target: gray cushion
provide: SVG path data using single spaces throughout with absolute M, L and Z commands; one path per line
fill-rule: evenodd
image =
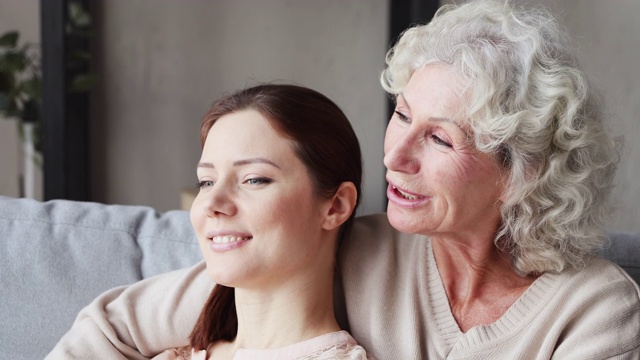
M 63 334 L 68 330 L 80 309 L 105 290 L 167 271 L 190 266 L 202 258 L 186 211 L 172 211 L 161 215 L 149 207 L 111 206 L 93 203 L 58 201 L 42 203 L 31 200 L 0 197 L 0 290 L 0 340 L 1 358 L 14 359 L 41 359 L 47 354 Z

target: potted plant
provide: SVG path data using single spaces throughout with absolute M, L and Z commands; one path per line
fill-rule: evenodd
M 19 33 L 15 31 L 9 31 L 0 36 L 0 116 L 9 120 L 17 120 L 22 141 L 24 156 L 24 170 L 22 186 L 24 196 L 34 198 L 34 174 L 35 166 L 41 166 L 41 145 L 40 136 L 41 118 L 40 114 L 41 98 L 41 72 L 37 48 L 32 44 L 26 43 L 19 46 Z
M 27 43 L 19 44 L 19 31 L 8 31 L 0 36 L 0 117 L 17 122 L 23 146 L 24 162 L 22 178 L 20 182 L 22 196 L 34 198 L 34 172 L 36 167 L 42 167 L 42 144 L 41 129 L 42 125 L 41 108 L 42 99 L 41 84 L 40 50 L 39 45 Z M 84 49 L 73 49 L 66 54 L 65 73 L 67 77 L 67 84 L 66 93 L 74 95 L 88 93 L 96 82 L 96 77 L 89 71 L 90 55 L 89 51 Z M 65 36 L 68 42 L 76 42 L 89 41 L 91 34 L 91 17 L 86 5 L 81 1 L 70 0 L 67 4 L 67 17 L 65 25 Z

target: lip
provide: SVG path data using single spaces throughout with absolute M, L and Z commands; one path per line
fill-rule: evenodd
M 209 243 L 210 249 L 214 252 L 220 253 L 230 251 L 241 247 L 245 245 L 254 238 L 251 234 L 242 232 L 225 230 L 221 229 L 216 229 L 218 230 L 213 230 L 206 233 L 206 238 Z M 247 238 L 240 240 L 231 242 L 221 243 L 217 243 L 213 241 L 213 237 L 221 237 L 223 236 L 234 237 Z
M 246 237 L 251 237 L 253 236 L 249 233 L 237 231 L 221 229 L 217 229 L 209 231 L 206 234 L 207 239 L 212 240 L 210 239 L 216 236 L 225 236 Z
M 419 206 L 429 201 L 430 199 L 429 197 L 411 192 L 396 185 L 388 179 L 387 180 L 389 184 L 387 190 L 387 197 L 391 203 L 401 207 L 408 208 L 414 208 Z M 396 191 L 399 190 L 406 194 L 417 197 L 414 199 L 407 199 Z

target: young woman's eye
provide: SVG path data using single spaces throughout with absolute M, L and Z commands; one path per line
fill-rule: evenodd
M 202 180 L 204 181 L 199 181 L 196 185 L 197 188 L 200 189 L 208 188 L 213 186 L 214 185 L 214 181 L 208 180 Z
M 250 178 L 244 181 L 245 184 L 252 185 L 262 185 L 271 183 L 272 181 L 271 179 L 263 177 L 258 177 L 254 178 Z
M 439 137 L 435 135 L 431 135 L 431 137 L 436 144 L 450 148 L 452 148 L 452 144 L 449 143 L 443 140 Z
M 396 114 L 400 121 L 407 123 L 410 123 L 410 119 L 405 115 L 399 111 L 395 110 L 395 114 Z

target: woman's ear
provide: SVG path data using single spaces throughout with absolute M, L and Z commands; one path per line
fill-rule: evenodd
M 355 185 L 351 182 L 342 182 L 338 189 L 330 201 L 330 206 L 325 215 L 325 219 L 323 223 L 323 229 L 328 230 L 332 230 L 341 226 L 351 215 L 356 205 L 358 194 Z

